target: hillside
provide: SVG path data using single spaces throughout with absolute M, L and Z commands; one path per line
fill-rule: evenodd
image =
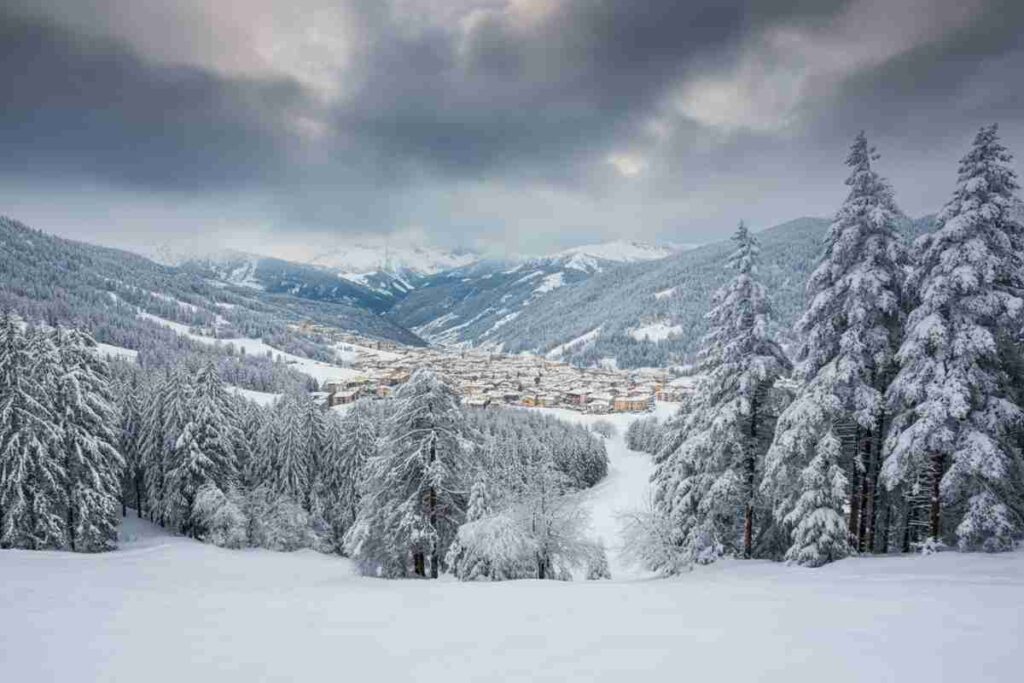
M 657 261 L 627 264 L 598 274 L 584 282 L 556 290 L 534 305 L 524 306 L 515 317 L 515 324 L 467 338 L 474 343 L 488 343 L 509 352 L 529 351 L 552 354 L 577 363 L 590 364 L 613 358 L 622 367 L 653 366 L 686 361 L 695 351 L 706 330 L 704 315 L 709 308 L 712 293 L 729 277 L 722 267 L 732 248 L 727 240 L 681 252 Z M 804 305 L 805 281 L 818 260 L 829 221 L 816 218 L 800 218 L 758 233 L 762 251 L 761 275 L 773 299 L 779 333 L 784 340 Z M 928 231 L 933 220 L 928 217 L 906 223 L 908 237 Z
M 368 291 L 358 292 L 365 300 L 340 295 L 320 300 L 295 296 L 282 276 L 280 287 L 254 286 L 252 281 L 215 280 L 197 268 L 160 265 L 136 254 L 59 238 L 28 227 L 10 218 L 0 218 L 0 270 L 4 275 L 0 290 L 0 309 L 15 310 L 24 317 L 88 329 L 100 342 L 144 353 L 151 359 L 173 354 L 210 351 L 202 340 L 262 340 L 278 351 L 327 362 L 335 357 L 333 350 L 314 337 L 297 332 L 293 325 L 307 320 L 365 336 L 416 345 L 424 343 L 414 334 L 376 314 L 366 303 L 380 299 Z

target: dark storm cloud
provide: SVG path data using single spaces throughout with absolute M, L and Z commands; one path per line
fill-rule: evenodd
M 220 78 L 198 68 L 152 65 L 124 45 L 94 37 L 76 35 L 50 22 L 9 15 L 0 17 L 0 82 L 3 94 L 0 109 L 0 172 L 11 175 L 70 176 L 159 189 L 206 191 L 269 178 L 283 166 L 287 155 L 286 114 L 301 106 L 305 95 L 294 83 Z
M 168 41 L 159 22 L 109 20 L 131 0 L 88 0 L 93 11 L 74 11 L 58 0 L 10 0 L 20 11 L 0 14 L 0 142 L 5 150 L 0 173 L 44 187 L 55 178 L 101 180 L 117 188 L 155 194 L 169 190 L 214 200 L 223 193 L 248 192 L 274 213 L 267 220 L 279 226 L 363 231 L 415 224 L 452 243 L 468 233 L 489 238 L 515 230 L 631 236 L 708 240 L 731 226 L 740 211 L 756 224 L 831 211 L 842 192 L 842 158 L 851 135 L 865 127 L 891 163 L 906 160 L 893 177 L 936 188 L 977 125 L 1001 119 L 1008 144 L 1024 155 L 1024 105 L 1019 82 L 1024 4 L 1013 0 L 694 0 L 573 0 L 349 2 L 295 0 L 294 16 L 344 6 L 345 30 L 335 46 L 346 55 L 333 72 L 305 74 L 306 57 L 277 65 L 278 47 L 308 42 L 317 21 L 272 38 L 269 61 L 217 62 L 249 45 L 231 43 L 278 28 L 273 20 L 246 34 L 198 25 L 206 19 L 242 24 L 279 3 L 181 3 L 212 14 L 181 14 L 179 25 L 196 25 L 195 34 Z M 910 212 L 932 207 L 939 197 L 928 188 L 909 198 Z M 217 49 L 173 52 L 176 44 L 201 46 L 211 36 L 231 36 Z

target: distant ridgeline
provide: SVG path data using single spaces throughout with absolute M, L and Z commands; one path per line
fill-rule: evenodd
M 127 252 L 61 239 L 31 229 L 16 221 L 0 217 L 0 261 L 6 277 L 0 291 L 0 305 L 33 317 L 87 328 L 99 341 L 142 352 L 143 362 L 162 363 L 164 354 L 219 353 L 139 316 L 139 312 L 229 337 L 259 338 L 288 353 L 327 361 L 332 354 L 314 334 L 297 332 L 289 326 L 307 320 L 360 335 L 414 345 L 425 343 L 479 345 L 514 353 L 530 351 L 585 366 L 612 361 L 620 367 L 664 366 L 690 361 L 706 328 L 704 317 L 712 294 L 724 281 L 723 263 L 731 248 L 723 241 L 654 260 L 620 263 L 601 258 L 561 255 L 518 262 L 482 261 L 444 271 L 401 279 L 385 273 L 370 273 L 353 280 L 326 268 L 243 254 L 188 261 L 172 268 Z M 804 304 L 806 279 L 821 253 L 830 221 L 804 217 L 760 232 L 763 279 L 772 297 L 780 339 L 787 342 L 792 324 Z M 903 230 L 910 239 L 930 230 L 933 217 L 904 221 Z M 265 380 L 246 385 L 266 390 Z
M 226 363 L 230 351 L 178 334 L 160 321 L 184 326 L 208 337 L 262 339 L 280 351 L 319 360 L 332 360 L 333 352 L 314 334 L 294 329 L 295 323 L 310 322 L 335 327 L 366 336 L 419 345 L 422 340 L 372 311 L 350 302 L 317 300 L 214 280 L 193 267 L 168 267 L 128 252 L 63 239 L 34 230 L 14 220 L 0 217 L 0 309 L 14 311 L 26 319 L 86 329 L 100 342 L 136 351 L 141 365 L 152 367 L 170 367 L 186 356 L 212 357 Z M 232 356 L 232 383 L 255 390 L 280 391 L 295 383 L 309 383 L 309 378 L 267 358 Z
M 576 339 L 585 339 L 561 351 L 561 358 L 577 364 L 590 365 L 611 358 L 621 367 L 662 366 L 691 359 L 708 327 L 704 315 L 709 309 L 713 292 L 725 282 L 729 272 L 722 267 L 733 247 L 725 241 L 682 252 L 654 262 L 628 264 L 597 274 L 576 286 L 568 286 L 552 292 L 537 304 L 525 308 L 512 325 L 507 325 L 487 338 L 509 352 L 529 350 L 545 353 Z M 780 335 L 784 340 L 804 305 L 806 279 L 820 257 L 830 221 L 816 218 L 801 218 L 758 233 L 762 251 L 761 276 L 771 296 Z M 915 237 L 932 229 L 933 217 L 905 221 L 903 228 L 908 237 Z

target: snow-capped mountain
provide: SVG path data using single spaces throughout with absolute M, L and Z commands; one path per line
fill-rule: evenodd
M 529 308 L 543 305 L 546 296 L 566 286 L 579 284 L 598 274 L 619 268 L 628 263 L 637 263 L 663 258 L 674 252 L 670 248 L 621 241 L 572 248 L 543 257 L 496 261 L 479 261 L 467 267 L 448 270 L 425 278 L 390 310 L 388 317 L 432 342 L 446 344 L 487 344 Z
M 608 242 L 571 247 L 555 254 L 550 258 L 558 258 L 564 260 L 568 267 L 593 270 L 600 265 L 601 261 L 620 263 L 629 263 L 662 259 L 674 253 L 679 250 L 669 246 L 651 244 L 637 241 L 621 240 L 616 240 Z

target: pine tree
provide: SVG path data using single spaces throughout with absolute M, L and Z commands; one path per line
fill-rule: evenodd
M 897 229 L 901 215 L 889 185 L 871 166 L 878 157 L 862 132 L 856 138 L 845 163 L 852 169 L 846 183 L 851 190 L 830 227 L 822 260 L 808 281 L 809 306 L 795 327 L 801 339 L 798 355 L 798 376 L 802 383 L 797 397 L 780 417 L 766 463 L 764 490 L 772 498 L 776 517 L 784 520 L 801 494 L 799 472 L 809 463 L 826 431 L 850 425 L 852 452 L 847 459 L 853 476 L 849 494 L 849 531 L 867 550 L 874 532 L 874 505 L 881 438 L 885 428 L 884 393 L 895 371 L 895 355 L 902 333 L 904 300 L 903 284 L 906 256 Z
M 906 337 L 898 353 L 900 371 L 889 392 L 889 401 L 898 412 L 887 442 L 883 476 L 888 487 L 904 486 L 925 478 L 930 492 L 929 532 L 935 541 L 943 541 L 952 525 L 943 523 L 942 505 L 965 510 L 954 533 L 962 550 L 1008 551 L 1022 527 L 1022 460 L 1018 435 L 1024 419 L 1012 387 L 1024 301 L 1024 228 L 1017 212 L 1017 178 L 1010 166 L 1011 156 L 999 140 L 995 125 L 980 129 L 969 152 L 960 162 L 957 186 L 952 197 L 938 217 L 938 229 L 921 241 L 913 283 L 917 293 L 916 308 L 910 313 Z
M 441 562 L 464 516 L 465 494 L 465 455 L 463 443 L 464 421 L 457 394 L 450 386 L 429 370 L 419 370 L 395 394 L 395 412 L 390 421 L 386 444 L 379 454 L 368 462 L 359 518 L 346 538 L 346 548 L 364 571 L 389 576 L 407 575 L 410 563 L 414 575 L 438 577 Z
M 59 504 L 62 488 L 63 474 L 53 459 L 51 445 L 61 437 L 51 411 L 46 404 L 46 386 L 40 386 L 38 363 L 50 362 L 52 354 L 35 355 L 38 351 L 9 313 L 5 312 L 0 323 L 0 547 L 37 549 L 63 547 L 65 542 L 64 523 Z
M 117 447 L 125 461 L 125 466 L 122 484 L 122 514 L 127 514 L 127 506 L 129 502 L 135 506 L 138 517 L 143 517 L 145 502 L 145 475 L 143 413 L 141 405 L 141 391 L 138 373 L 132 373 L 130 379 L 120 384 L 117 398 L 119 418 L 117 432 Z
M 62 461 L 67 542 L 72 550 L 92 552 L 111 549 L 115 546 L 122 475 L 126 463 L 116 447 L 117 439 L 114 428 L 118 421 L 109 382 L 109 372 L 105 362 L 97 355 L 95 341 L 77 330 L 59 330 L 56 334 L 56 348 L 59 359 L 54 398 L 55 420 L 60 431 L 60 440 L 54 444 L 54 456 Z
M 164 396 L 162 433 L 163 441 L 161 504 L 162 521 L 185 534 L 195 536 L 197 531 L 191 525 L 192 512 L 191 507 L 200 488 L 209 481 L 215 467 L 214 463 L 202 452 L 197 443 L 196 426 L 194 422 L 194 387 L 185 368 L 178 368 L 168 379 L 166 384 L 167 392 Z
M 703 374 L 695 405 L 677 424 L 680 434 L 668 438 L 679 446 L 661 462 L 655 476 L 657 503 L 680 528 L 682 537 L 694 561 L 711 562 L 724 552 L 734 552 L 749 557 L 753 554 L 754 521 L 763 456 L 771 429 L 773 400 L 772 393 L 775 381 L 789 371 L 788 359 L 769 334 L 771 304 L 757 277 L 758 244 L 742 222 L 733 238 L 737 248 L 726 264 L 737 275 L 715 295 L 713 308 L 708 315 L 711 327 L 701 352 L 700 365 Z
M 307 497 L 309 490 L 310 474 L 307 445 L 304 438 L 303 425 L 304 408 L 299 397 L 289 397 L 281 402 L 280 408 L 283 412 L 281 429 L 279 433 L 276 476 L 277 475 L 276 486 L 278 491 L 306 509 Z
M 164 495 L 165 473 L 169 456 L 165 431 L 165 405 L 176 375 L 169 373 L 160 382 L 154 381 L 149 384 L 151 394 L 143 411 L 140 437 L 141 441 L 141 452 L 140 456 L 143 466 L 145 494 L 145 509 L 151 521 L 164 525 Z
M 800 475 L 800 496 L 784 521 L 792 527 L 792 544 L 785 556 L 785 561 L 811 567 L 816 567 L 849 556 L 850 551 L 843 511 L 847 485 L 846 477 L 840 465 L 840 441 L 832 431 L 828 431 L 818 443 L 815 456 Z
M 378 433 L 369 402 L 362 400 L 351 407 L 342 419 L 332 414 L 327 424 L 327 440 L 329 447 L 323 462 L 322 475 L 322 494 L 324 517 L 328 529 L 329 546 L 335 552 L 343 552 L 345 535 L 355 522 L 360 506 L 360 491 L 366 463 L 378 454 Z

